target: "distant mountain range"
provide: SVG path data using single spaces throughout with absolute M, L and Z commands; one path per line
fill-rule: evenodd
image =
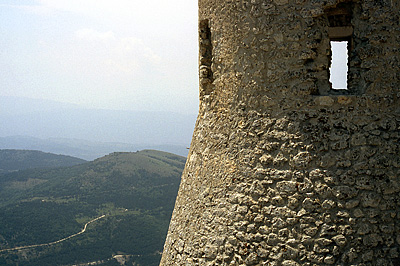
M 0 96 L 0 137 L 2 137 L 0 148 L 5 149 L 38 149 L 43 151 L 67 154 L 89 160 L 105 154 L 98 151 L 103 148 L 105 152 L 123 151 L 109 147 L 122 147 L 126 150 L 149 148 L 162 148 L 171 152 L 177 152 L 183 155 L 182 150 L 189 146 L 191 139 L 196 118 L 196 114 L 185 114 L 165 112 L 126 111 L 118 110 L 86 109 L 73 104 L 62 103 L 44 100 L 15 97 Z M 38 145 L 38 139 L 48 141 L 46 149 Z M 69 150 L 71 146 L 82 150 L 81 154 L 73 153 Z M 104 143 L 103 147 L 94 152 L 93 147 L 100 143 Z M 15 136 L 31 137 L 30 139 L 16 138 Z M 77 140 L 85 140 L 85 143 L 78 144 Z M 87 155 L 81 156 L 86 151 Z
M 73 265 L 95 263 L 99 265 L 121 265 L 118 261 L 125 261 L 131 265 L 158 265 L 170 218 L 180 182 L 180 178 L 186 159 L 174 154 L 151 150 L 146 150 L 132 153 L 114 153 L 96 160 L 68 167 L 22 170 L 0 175 L 0 265 L 49 266 Z M 27 151 L 8 151 L 10 156 L 0 156 L 0 165 L 4 165 L 6 160 L 22 169 L 32 167 L 32 162 L 48 162 L 50 157 L 63 161 L 72 158 Z M 23 156 L 28 159 L 24 165 Z
M 160 145 L 138 145 L 126 143 L 106 142 L 100 142 L 76 139 L 60 138 L 54 138 L 44 139 L 26 136 L 9 136 L 7 137 L 0 137 L 0 149 L 38 150 L 56 154 L 62 154 L 76 157 L 87 160 L 92 160 L 104 156 L 113 152 L 133 152 L 145 149 L 151 149 L 174 153 L 186 157 L 188 153 L 188 146 L 180 145 L 166 145 L 168 144 Z
M 24 150 L 0 150 L 0 174 L 5 173 L 14 172 L 20 170 L 39 168 L 51 168 L 67 166 L 71 166 L 84 163 L 87 161 L 85 160 L 69 156 L 46 153 L 40 151 Z

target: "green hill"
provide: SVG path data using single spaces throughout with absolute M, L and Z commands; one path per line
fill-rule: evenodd
M 0 173 L 6 173 L 21 170 L 36 168 L 50 168 L 66 166 L 71 166 L 79 164 L 86 162 L 85 160 L 74 157 L 62 155 L 58 155 L 50 153 L 45 153 L 40 151 L 30 150 L 17 150 L 5 149 L 0 151 Z
M 33 169 L 6 174 L 0 177 L 0 265 L 22 265 L 26 266 L 67 265 L 82 263 L 97 262 L 101 265 L 120 265 L 115 258 L 124 259 L 137 265 L 158 265 L 181 177 L 186 158 L 159 151 L 146 150 L 135 153 L 114 153 L 91 162 L 69 167 L 50 169 Z M 78 233 L 83 229 L 86 223 L 98 217 L 102 217 L 88 225 L 85 232 L 58 243 L 50 245 L 42 245 L 56 241 Z M 29 245 L 40 245 L 19 250 L 5 250 Z

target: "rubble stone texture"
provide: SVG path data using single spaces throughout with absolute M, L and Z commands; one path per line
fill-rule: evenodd
M 282 266 L 335 265 L 400 265 L 400 0 L 361 0 L 357 1 L 317 0 L 199 0 L 200 84 L 200 108 L 187 163 L 184 171 L 160 265 L 278 265 Z M 329 81 L 330 41 L 335 38 L 349 40 L 348 90 L 333 90 Z

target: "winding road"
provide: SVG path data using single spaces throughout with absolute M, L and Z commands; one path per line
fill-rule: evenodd
M 44 246 L 49 246 L 57 244 L 72 238 L 84 233 L 86 231 L 87 227 L 90 223 L 94 222 L 103 218 L 107 216 L 106 215 L 102 215 L 86 223 L 81 231 L 77 233 L 64 238 L 53 242 L 42 244 L 31 245 L 19 247 L 11 248 L 0 250 L 0 252 L 12 251 L 26 249 Z

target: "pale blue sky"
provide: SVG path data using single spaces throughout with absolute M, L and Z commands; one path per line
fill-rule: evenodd
M 340 42 L 336 41 L 332 41 L 331 44 L 332 54 L 332 58 L 330 72 L 331 73 L 330 80 L 332 83 L 332 87 L 336 89 L 347 89 L 347 78 L 348 66 L 347 68 L 348 60 L 348 49 L 347 51 L 348 41 L 342 41 Z
M 197 113 L 198 103 L 197 54 L 197 1 L 179 0 L 150 0 L 144 1 L 128 0 L 0 0 L 0 36 L 0 96 L 15 96 L 45 99 L 78 104 L 90 108 L 169 111 L 185 113 Z

